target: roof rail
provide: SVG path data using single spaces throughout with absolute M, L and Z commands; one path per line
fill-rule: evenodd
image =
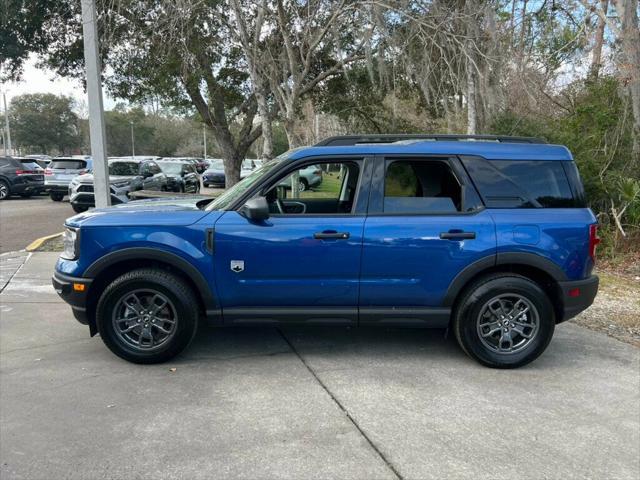
M 519 143 L 542 144 L 548 143 L 545 140 L 533 137 L 504 136 L 498 135 L 468 135 L 446 134 L 382 134 L 378 135 L 372 134 L 354 135 L 335 136 L 327 138 L 314 145 L 317 146 L 345 146 L 361 144 L 384 143 L 392 143 L 401 141 L 412 140 L 451 141 L 463 141 L 470 140 L 491 141 L 501 143 Z

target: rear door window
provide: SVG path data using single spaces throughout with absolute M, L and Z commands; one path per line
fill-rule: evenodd
M 86 168 L 87 162 L 83 160 L 55 160 L 50 163 L 49 168 L 54 169 L 82 170 Z
M 462 187 L 449 167 L 446 162 L 425 160 L 413 161 L 395 160 L 388 165 L 385 177 L 385 185 L 383 211 L 387 213 L 415 213 L 419 214 L 460 212 L 462 207 Z

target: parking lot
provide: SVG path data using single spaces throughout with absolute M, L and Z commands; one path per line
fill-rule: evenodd
M 76 215 L 65 196 L 64 202 L 54 202 L 46 195 L 39 195 L 26 199 L 18 196 L 14 196 L 0 202 L 0 253 L 9 252 L 23 249 L 35 239 L 60 232 L 66 218 Z M 214 195 L 219 193 L 222 189 L 206 188 L 202 187 L 201 192 L 208 195 Z
M 88 337 L 88 329 L 74 321 L 69 308 L 55 294 L 49 280 L 57 254 L 47 253 L 3 255 L 0 303 L 0 477 L 5 478 L 284 478 L 606 478 L 637 479 L 640 473 L 640 349 L 570 323 L 559 326 L 547 352 L 533 364 L 518 370 L 490 370 L 467 358 L 444 332 L 396 329 L 292 328 L 217 328 L 202 326 L 193 345 L 172 363 L 152 366 L 130 365 L 111 354 L 97 337 Z

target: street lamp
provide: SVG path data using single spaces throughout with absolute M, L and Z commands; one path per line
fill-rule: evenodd
M 134 159 L 135 155 L 135 148 L 134 131 L 133 127 L 134 123 L 133 121 L 130 121 L 131 136 L 132 148 L 132 160 Z

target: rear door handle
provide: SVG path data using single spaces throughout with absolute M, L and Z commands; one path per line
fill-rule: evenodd
M 349 232 L 339 232 L 326 230 L 322 232 L 318 232 L 314 234 L 314 239 L 348 239 L 350 236 Z
M 476 239 L 476 232 L 468 232 L 452 230 L 448 232 L 440 232 L 440 238 L 442 239 L 453 240 Z

